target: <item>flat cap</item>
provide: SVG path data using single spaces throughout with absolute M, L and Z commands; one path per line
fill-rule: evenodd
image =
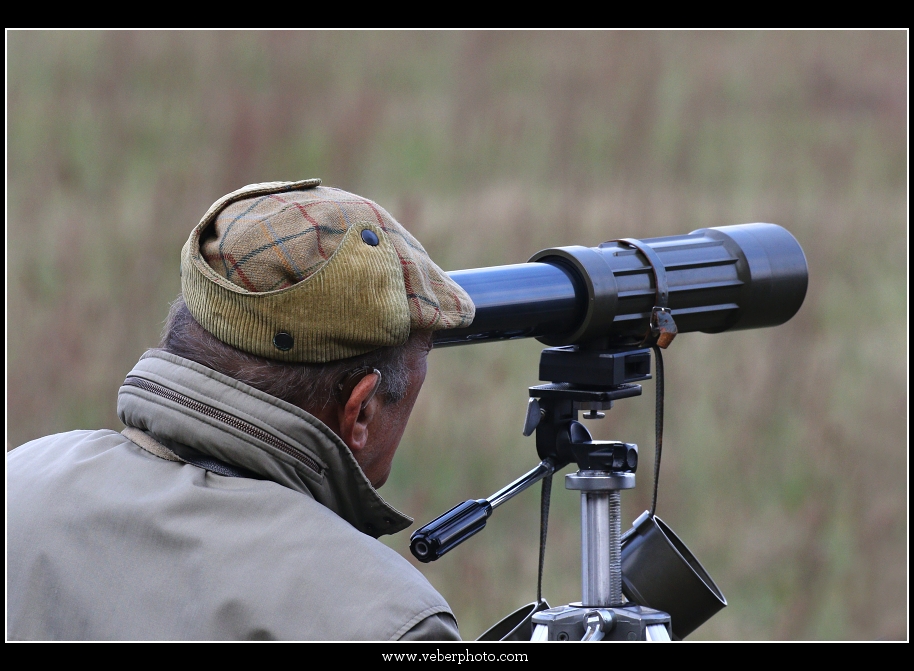
M 292 182 L 274 182 L 250 185 L 224 196 L 213 204 L 192 232 L 183 249 L 181 261 L 182 294 L 191 313 L 203 327 L 221 341 L 243 351 L 262 357 L 288 362 L 321 363 L 359 355 L 384 346 L 402 345 L 413 330 L 436 330 L 469 326 L 476 312 L 469 295 L 431 260 L 422 245 L 385 210 L 368 199 L 337 189 L 320 186 L 319 178 Z

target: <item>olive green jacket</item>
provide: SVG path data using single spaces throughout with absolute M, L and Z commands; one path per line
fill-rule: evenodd
M 229 639 L 337 640 L 458 639 L 456 623 L 446 602 L 414 567 L 375 537 L 405 529 L 412 521 L 387 504 L 370 485 L 345 444 L 322 423 L 300 409 L 193 362 L 154 349 L 143 356 L 120 389 L 117 410 L 126 430 L 73 431 L 32 441 L 10 452 L 7 458 L 7 636 L 12 639 L 224 640 Z

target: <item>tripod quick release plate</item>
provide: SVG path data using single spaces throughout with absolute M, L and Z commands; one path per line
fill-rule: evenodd
M 539 375 L 539 380 L 569 383 L 578 387 L 602 388 L 618 386 L 650 378 L 651 356 L 650 348 L 613 350 L 583 349 L 577 346 L 547 348 L 541 353 Z

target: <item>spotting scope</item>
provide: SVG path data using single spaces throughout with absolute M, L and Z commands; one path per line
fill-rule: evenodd
M 546 249 L 535 254 L 527 263 L 449 272 L 449 276 L 468 292 L 476 307 L 476 317 L 468 328 L 436 331 L 434 342 L 436 347 L 533 337 L 550 346 L 593 344 L 603 348 L 635 346 L 651 327 L 652 310 L 657 306 L 669 308 L 679 333 L 697 331 L 709 333 L 774 326 L 787 322 L 800 308 L 806 295 L 808 279 L 807 263 L 800 244 L 785 228 L 767 222 L 697 229 L 689 234 L 640 240 L 633 239 L 613 240 L 595 247 L 573 246 Z

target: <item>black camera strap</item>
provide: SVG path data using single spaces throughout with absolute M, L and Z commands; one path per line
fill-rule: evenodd
M 664 410 L 664 369 L 661 349 L 657 344 L 652 347 L 655 358 L 655 373 L 656 377 L 655 386 L 656 390 L 655 413 L 655 448 L 653 492 L 650 512 L 651 518 L 655 514 L 657 502 L 662 445 Z
M 655 281 L 655 299 L 652 311 L 649 329 L 645 336 L 641 346 L 651 346 L 655 357 L 656 392 L 655 413 L 655 449 L 653 494 L 650 515 L 654 516 L 656 510 L 662 449 L 662 442 L 664 411 L 664 370 L 661 349 L 667 348 L 677 334 L 678 330 L 669 307 L 669 291 L 665 266 L 654 249 L 640 240 L 629 238 L 614 241 L 633 247 L 643 255 L 651 267 Z
M 540 547 L 539 554 L 538 576 L 537 585 L 537 604 L 542 603 L 542 584 L 544 569 L 544 564 L 550 503 L 551 498 L 552 474 L 550 473 L 542 479 L 541 500 Z

